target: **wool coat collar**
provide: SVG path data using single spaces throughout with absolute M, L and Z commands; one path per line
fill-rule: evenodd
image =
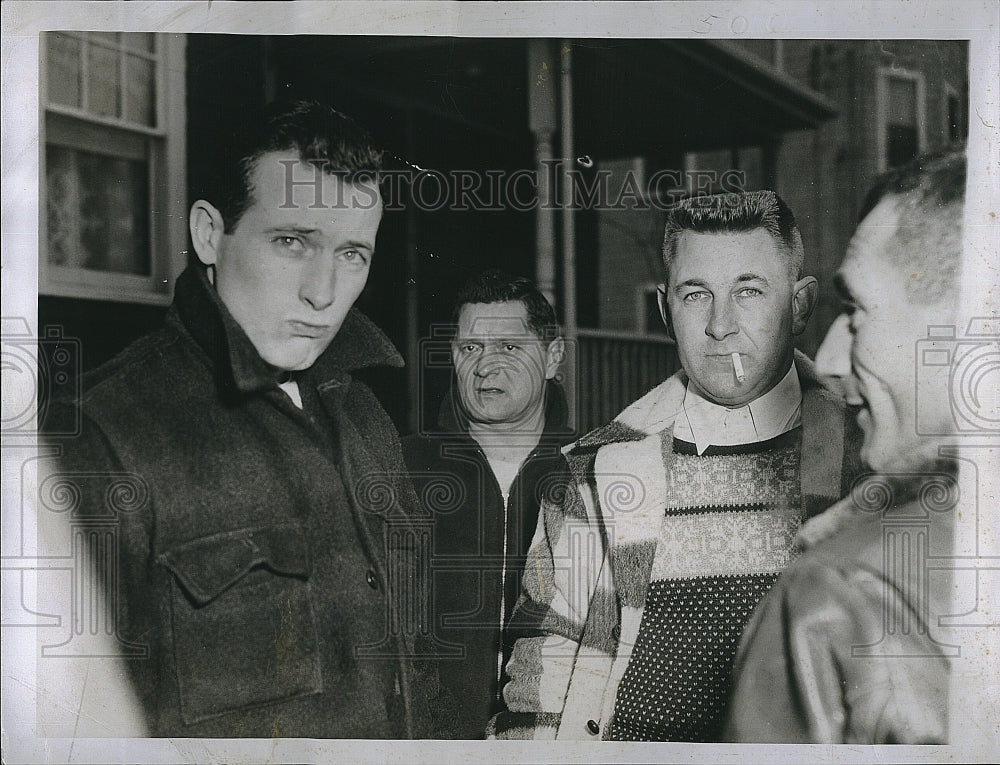
M 686 373 L 682 369 L 627 407 L 610 422 L 588 433 L 567 448 L 567 452 L 591 450 L 610 444 L 643 440 L 650 435 L 660 432 L 673 425 L 674 421 L 683 411 L 684 395 L 688 381 Z M 794 359 L 803 393 L 822 387 L 813 362 L 804 354 L 796 350 Z M 823 396 L 833 401 L 834 395 L 823 389 Z
M 191 263 L 178 278 L 175 287 L 175 298 L 168 321 L 180 321 L 207 355 L 216 373 L 216 378 L 223 389 L 246 394 L 272 389 L 283 374 L 263 360 L 244 331 L 230 313 L 207 278 L 204 268 Z M 404 365 L 402 358 L 389 339 L 375 324 L 357 309 L 351 308 L 335 338 L 308 371 L 319 381 L 345 380 L 351 372 L 367 367 L 380 365 L 399 367 Z

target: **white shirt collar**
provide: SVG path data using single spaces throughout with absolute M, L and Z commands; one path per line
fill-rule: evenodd
M 725 446 L 759 442 L 773 438 L 801 424 L 801 388 L 794 361 L 785 376 L 770 391 L 741 407 L 729 408 L 710 401 L 703 397 L 692 383 L 688 382 L 684 397 L 682 414 L 675 420 L 674 437 L 694 443 L 700 456 L 710 445 Z
M 300 392 L 297 383 L 293 378 L 284 382 L 278 383 L 278 387 L 286 393 L 298 409 L 303 409 L 303 405 Z

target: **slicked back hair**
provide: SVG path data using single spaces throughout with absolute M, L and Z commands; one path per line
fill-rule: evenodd
M 802 240 L 793 213 L 775 191 L 760 190 L 693 197 L 681 201 L 669 210 L 666 221 L 662 251 L 663 262 L 668 274 L 676 253 L 679 240 L 685 230 L 700 233 L 741 233 L 764 229 L 773 237 L 787 257 L 791 275 L 794 280 L 801 278 L 804 256 Z
M 512 275 L 499 269 L 489 269 L 469 279 L 458 291 L 452 315 L 452 323 L 457 326 L 462 307 L 467 304 L 478 303 L 485 304 L 516 301 L 521 301 L 526 307 L 528 328 L 540 339 L 546 342 L 550 342 L 559 336 L 559 328 L 553 308 L 531 279 Z
M 884 252 L 886 259 L 899 271 L 909 297 L 918 304 L 930 304 L 955 298 L 959 286 L 962 252 L 962 223 L 966 184 L 967 162 L 963 147 L 951 147 L 944 150 L 924 155 L 877 178 L 862 207 L 862 220 L 887 197 L 895 198 L 898 218 L 897 227 Z
M 254 201 L 253 179 L 260 159 L 265 153 L 291 151 L 297 153 L 299 160 L 350 183 L 362 180 L 375 182 L 382 167 L 383 150 L 377 148 L 368 132 L 350 117 L 324 104 L 314 101 L 299 101 L 285 108 L 273 108 L 259 119 L 249 116 L 241 121 L 224 143 L 218 171 L 207 179 L 206 188 L 196 190 L 196 198 L 202 198 L 216 206 L 223 216 L 225 233 L 233 233 L 242 216 Z

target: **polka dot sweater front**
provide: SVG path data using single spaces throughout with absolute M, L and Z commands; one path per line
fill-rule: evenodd
M 674 439 L 675 460 L 669 477 L 671 505 L 665 509 L 656 548 L 650 584 L 636 642 L 618 690 L 612 723 L 607 738 L 619 740 L 711 742 L 720 740 L 733 661 L 743 628 L 755 607 L 790 560 L 790 545 L 801 522 L 799 467 L 801 429 L 796 429 L 768 441 L 733 447 L 711 447 L 700 457 L 692 444 Z

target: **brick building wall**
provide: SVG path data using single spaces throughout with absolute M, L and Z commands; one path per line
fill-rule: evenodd
M 782 59 L 785 72 L 824 95 L 838 106 L 839 114 L 816 129 L 784 134 L 777 156 L 776 188 L 797 215 L 806 251 L 805 271 L 821 281 L 819 304 L 807 330 L 797 344 L 812 356 L 840 308 L 831 283 L 857 223 L 862 202 L 882 168 L 878 164 L 878 82 L 880 69 L 921 73 L 925 95 L 923 119 L 926 152 L 944 147 L 950 142 L 952 131 L 964 135 L 967 97 L 967 44 L 962 41 L 899 40 L 887 41 L 816 41 L 792 40 L 783 42 Z M 960 103 L 958 124 L 953 127 L 948 122 L 948 95 L 957 96 Z

